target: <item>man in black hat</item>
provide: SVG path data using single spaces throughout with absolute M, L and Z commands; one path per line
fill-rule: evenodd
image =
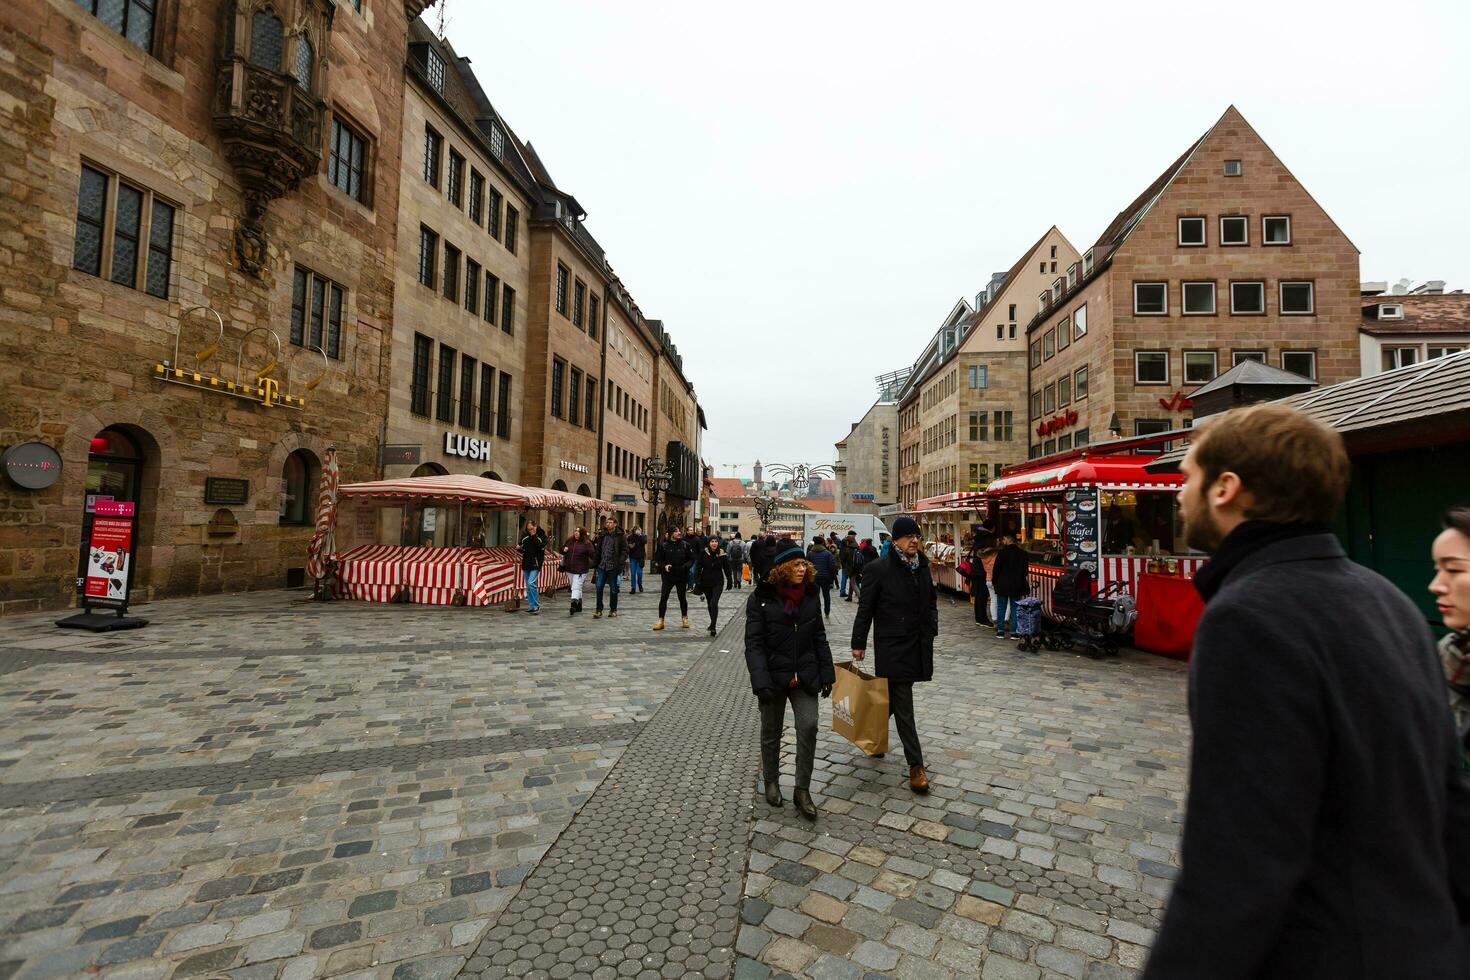
M 909 786 L 915 793 L 928 793 L 929 785 L 914 716 L 912 684 L 933 679 L 933 644 L 938 632 L 937 599 L 917 523 L 909 517 L 898 517 L 892 527 L 892 548 L 887 556 L 865 564 L 861 581 L 859 607 L 854 623 L 851 646 L 854 662 L 864 660 L 870 624 L 876 644 L 875 675 L 888 679 L 890 714 L 894 717 L 909 768 Z

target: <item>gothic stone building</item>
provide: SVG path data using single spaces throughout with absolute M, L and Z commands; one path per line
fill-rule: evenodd
M 409 23 L 427 5 L 419 0 L 356 5 L 325 0 L 159 0 L 152 4 L 67 0 L 13 0 L 0 6 L 0 85 L 10 106 L 0 147 L 0 445 L 41 444 L 60 454 L 60 479 L 45 488 L 24 489 L 9 479 L 0 494 L 0 612 L 64 606 L 75 600 L 85 533 L 102 503 L 134 503 L 131 598 L 280 586 L 299 581 L 311 528 L 315 481 L 328 447 L 337 448 L 344 481 L 372 478 L 378 471 L 378 434 L 385 410 L 398 206 L 404 51 Z

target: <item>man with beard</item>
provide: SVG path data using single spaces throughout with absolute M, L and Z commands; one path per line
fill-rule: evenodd
M 1470 975 L 1464 923 L 1470 919 L 1470 802 L 1443 696 L 1443 682 L 1425 619 L 1407 598 L 1378 575 L 1349 561 L 1329 527 L 1349 485 L 1349 461 L 1338 434 L 1285 405 L 1261 404 L 1212 418 L 1196 434 L 1182 467 L 1187 482 L 1179 495 L 1188 543 L 1213 555 L 1194 580 L 1207 605 L 1195 636 L 1188 695 L 1193 739 L 1180 872 L 1144 978 L 1349 977 L 1463 978 Z

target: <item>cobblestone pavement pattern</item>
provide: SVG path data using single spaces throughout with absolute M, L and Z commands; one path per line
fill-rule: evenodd
M 830 732 L 825 701 L 814 791 L 823 814 L 814 826 L 756 796 L 757 719 L 744 671 L 738 615 L 714 641 L 696 630 L 652 634 L 648 596 L 625 596 L 619 620 L 568 619 L 562 597 L 537 618 L 479 610 L 302 605 L 287 592 L 163 602 L 142 609 L 157 625 L 129 635 L 48 633 L 49 616 L 0 620 L 0 901 L 0 977 L 304 977 L 613 976 L 1107 978 L 1131 976 L 1143 960 L 1174 872 L 1187 743 L 1181 666 L 1135 654 L 1101 664 L 1057 653 L 1030 657 L 975 633 L 968 607 L 942 599 L 936 677 L 915 698 L 935 791 L 923 799 L 906 790 L 900 752 L 873 761 Z M 837 601 L 830 627 L 841 660 L 854 606 Z

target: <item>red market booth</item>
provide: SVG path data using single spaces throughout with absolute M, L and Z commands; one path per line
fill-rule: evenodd
M 567 492 L 520 486 L 483 477 L 436 475 L 342 485 L 337 496 L 354 504 L 358 532 L 385 534 L 396 523 L 401 544 L 363 543 L 335 554 L 343 590 L 350 599 L 389 603 L 397 597 L 420 604 L 484 606 L 522 598 L 526 594 L 519 553 L 515 547 L 483 547 L 486 512 L 506 511 L 559 513 L 613 510 L 615 504 Z M 549 541 L 539 583 L 540 590 L 548 593 L 568 583 L 565 574 L 559 571 L 561 542 Z
M 1052 589 L 1067 569 L 1084 569 L 1091 573 L 1096 591 L 1116 585 L 1136 601 L 1135 646 L 1153 652 L 1186 659 L 1202 605 L 1190 581 L 1206 558 L 1186 548 L 1176 498 L 1184 480 L 1178 473 L 1152 473 L 1146 467 L 1176 433 L 1115 441 L 1058 454 L 1009 468 L 984 491 L 996 510 L 998 531 L 1011 531 L 1030 556 L 1029 571 L 1034 594 L 1041 598 L 1043 615 L 1051 616 Z
M 959 575 L 958 564 L 965 556 L 964 538 L 972 525 L 981 523 L 990 505 L 982 490 L 951 493 L 923 499 L 916 504 L 913 516 L 920 526 L 932 580 L 936 586 L 943 586 L 952 590 L 968 593 L 968 583 Z

